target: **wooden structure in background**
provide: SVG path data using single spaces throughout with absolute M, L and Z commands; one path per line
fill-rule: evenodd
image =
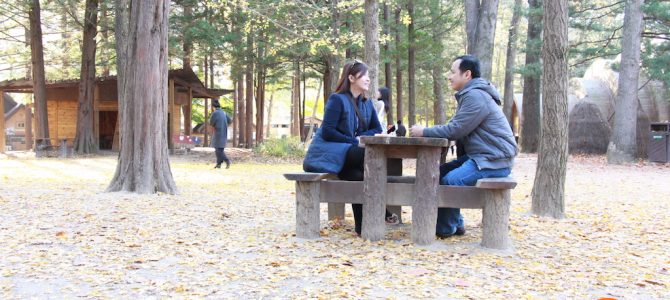
M 173 136 L 183 135 L 189 135 L 191 131 L 191 120 L 192 102 L 193 98 L 216 99 L 227 93 L 232 93 L 233 90 L 207 89 L 191 69 L 169 70 L 168 78 L 169 82 L 168 101 L 168 137 L 169 148 L 173 150 Z M 68 139 L 68 146 L 72 146 L 76 133 L 79 79 L 74 80 L 67 80 L 47 83 L 47 101 L 50 139 L 54 141 Z M 116 76 L 96 77 L 94 97 L 94 131 L 101 149 L 119 150 L 119 139 L 117 81 Z M 0 82 L 0 91 L 12 93 L 33 93 L 32 80 L 11 80 Z M 182 113 L 184 117 L 182 123 Z

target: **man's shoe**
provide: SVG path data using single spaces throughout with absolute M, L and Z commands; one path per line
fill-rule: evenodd
M 216 164 L 218 165 L 215 165 L 214 169 L 220 169 L 221 168 L 221 164 Z
M 231 164 L 231 162 L 230 161 L 226 161 L 226 169 L 230 169 L 229 168 Z
M 448 238 L 455 235 L 461 236 L 465 234 L 465 228 L 463 227 L 457 227 L 457 228 L 455 232 L 450 234 L 446 234 L 436 233 L 436 236 L 441 239 L 442 239 Z

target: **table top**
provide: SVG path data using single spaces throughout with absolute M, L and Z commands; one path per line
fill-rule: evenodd
M 360 139 L 361 143 L 368 145 L 396 145 L 417 146 L 440 147 L 449 147 L 449 140 L 441 138 L 415 137 L 407 137 L 385 136 L 361 136 Z

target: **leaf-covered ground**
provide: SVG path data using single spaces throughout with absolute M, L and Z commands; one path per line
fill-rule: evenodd
M 510 253 L 481 249 L 481 210 L 464 210 L 467 231 L 466 236 L 437 241 L 430 247 L 417 247 L 411 244 L 408 225 L 389 226 L 385 241 L 370 243 L 351 235 L 353 220 L 348 206 L 345 224 L 329 224 L 324 204 L 321 216 L 322 238 L 318 240 L 301 240 L 294 237 L 295 210 L 293 184 L 283 179 L 281 173 L 301 170 L 300 164 L 238 162 L 228 170 L 212 170 L 212 164 L 199 157 L 172 157 L 172 168 L 180 195 L 141 195 L 103 192 L 115 171 L 116 155 L 71 159 L 0 158 L 0 298 L 174 298 L 437 298 L 441 299 L 526 298 L 583 298 L 669 299 L 670 292 L 670 167 L 666 165 L 607 166 L 602 158 L 571 157 L 568 168 L 566 198 L 567 218 L 560 220 L 534 217 L 528 213 L 535 168 L 535 156 L 519 156 L 513 174 L 521 184 L 513 191 L 511 231 L 515 249 Z M 411 210 L 404 207 L 403 220 L 411 223 Z

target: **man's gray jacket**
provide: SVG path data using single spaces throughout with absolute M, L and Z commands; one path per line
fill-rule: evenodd
M 518 151 L 516 142 L 510 126 L 500 107 L 500 96 L 496 89 L 487 80 L 476 78 L 469 81 L 463 89 L 455 94 L 458 105 L 456 113 L 452 119 L 445 125 L 438 125 L 424 129 L 423 135 L 427 137 L 439 137 L 454 140 L 460 140 L 463 144 L 467 155 L 476 162 L 479 169 L 492 169 L 511 168 Z

